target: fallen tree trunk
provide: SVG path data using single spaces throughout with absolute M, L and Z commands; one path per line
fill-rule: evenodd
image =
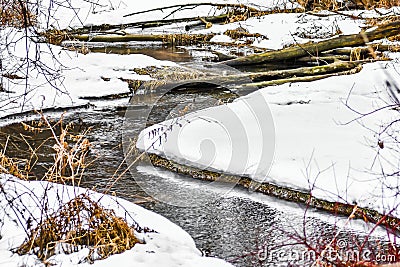
M 248 7 L 241 4 L 222 4 L 200 3 L 194 5 L 206 5 L 222 7 L 241 8 L 246 10 L 242 12 L 240 12 L 233 10 L 223 14 L 210 16 L 200 16 L 182 18 L 153 20 L 120 24 L 106 24 L 86 26 L 78 28 L 68 29 L 61 30 L 64 32 L 71 34 L 80 34 L 96 32 L 101 32 L 113 30 L 123 30 L 129 28 L 151 28 L 174 24 L 175 23 L 194 22 L 194 24 L 188 24 L 185 28 L 187 31 L 194 27 L 201 25 L 205 25 L 203 21 L 207 21 L 209 23 L 221 23 L 245 20 L 251 17 L 256 17 L 276 13 L 276 10 L 261 11 L 255 8 Z M 302 12 L 302 9 L 292 9 L 290 10 L 283 10 L 284 13 Z M 129 14 L 123 17 L 147 12 L 152 10 L 144 11 Z M 167 8 L 157 8 L 156 10 L 162 10 Z M 175 5 L 174 7 L 183 6 L 181 5 Z M 237 16 L 241 14 L 243 16 Z M 233 18 L 233 21 L 229 20 Z
M 344 47 L 342 48 L 338 48 L 331 51 L 324 52 L 321 54 L 329 53 L 329 52 L 336 55 L 350 55 L 356 53 L 362 55 L 366 55 L 370 54 L 370 49 L 372 48 L 366 47 L 357 47 L 353 48 L 347 47 L 348 48 Z
M 362 59 L 375 58 L 386 59 L 382 52 L 376 50 L 372 45 L 368 47 L 367 47 L 339 48 L 320 53 L 325 56 L 328 53 L 340 56 L 341 57 L 347 56 L 349 61 L 358 60 Z
M 172 24 L 176 23 L 191 22 L 199 21 L 200 17 L 189 17 L 185 18 L 158 20 L 146 21 L 129 23 L 121 24 L 107 24 L 86 26 L 84 27 L 66 30 L 63 30 L 71 34 L 80 34 L 113 30 L 123 30 L 129 28 L 149 28 L 163 26 Z M 226 21 L 231 14 L 223 14 L 215 16 L 201 17 L 211 23 L 222 23 Z
M 261 72 L 251 73 L 245 73 L 237 75 L 221 76 L 215 78 L 211 78 L 202 81 L 213 83 L 211 82 L 233 82 L 242 80 L 245 78 L 252 80 L 256 86 L 259 82 L 270 82 L 273 84 L 274 81 L 278 81 L 284 79 L 293 79 L 310 78 L 315 76 L 329 74 L 333 75 L 340 74 L 346 71 L 349 71 L 358 67 L 365 61 L 361 61 L 347 62 L 338 61 L 333 63 L 325 65 L 320 66 L 308 67 L 303 67 L 294 69 L 282 70 L 277 70 Z M 279 82 L 276 84 L 280 84 Z
M 336 73 L 350 70 L 355 68 L 365 61 L 344 62 L 339 61 L 326 65 L 310 67 L 303 67 L 294 69 L 284 70 L 279 70 L 263 72 L 244 74 L 245 75 L 252 80 L 256 82 L 261 81 L 266 81 L 274 79 L 283 79 L 293 77 L 298 77 L 318 75 L 326 74 L 331 73 Z
M 350 61 L 351 59 L 350 55 L 323 55 L 319 56 L 309 56 L 301 57 L 296 59 L 296 62 L 311 62 L 319 63 L 317 62 L 327 63 L 331 63 L 337 61 Z
M 350 47 L 362 45 L 369 41 L 372 41 L 400 34 L 400 20 L 380 26 L 372 28 L 366 31 L 362 31 L 358 34 L 344 35 L 338 36 L 330 39 L 315 43 L 313 42 L 282 49 L 280 50 L 267 52 L 259 54 L 255 54 L 234 59 L 222 62 L 220 62 L 231 66 L 242 65 L 261 64 L 259 63 L 280 61 L 297 58 L 305 56 L 316 56 L 321 52 L 342 47 Z
M 261 72 L 251 73 L 245 73 L 237 75 L 221 76 L 214 78 L 210 78 L 202 81 L 211 83 L 220 81 L 225 82 L 233 82 L 241 80 L 245 78 L 252 80 L 257 86 L 257 82 L 272 82 L 277 80 L 294 78 L 292 79 L 298 79 L 302 77 L 309 78 L 320 75 L 319 76 L 327 74 L 336 75 L 359 67 L 362 63 L 367 61 L 362 61 L 346 62 L 339 61 L 326 65 L 310 67 L 303 67 L 294 69 L 282 70 L 277 70 Z
M 359 72 L 360 70 L 361 72 L 362 66 L 360 65 L 350 70 L 332 73 L 323 74 L 310 76 L 297 77 L 293 77 L 284 79 L 273 80 L 269 81 L 256 82 L 256 83 L 242 85 L 245 87 L 251 86 L 264 87 L 275 85 L 278 85 L 286 83 L 303 82 L 309 82 L 327 78 L 330 77 L 342 75 L 354 74 Z
M 71 38 L 81 41 L 90 42 L 118 42 L 141 41 L 159 41 L 167 44 L 182 45 L 192 44 L 202 42 L 206 42 L 210 40 L 215 34 L 198 34 L 194 35 L 184 34 L 153 34 L 155 35 L 147 34 L 142 35 L 138 34 L 134 34 L 114 35 L 109 34 L 103 35 L 91 35 L 85 34 L 83 35 L 72 35 Z
M 342 75 L 352 73 L 361 70 L 361 64 L 368 61 L 343 62 L 339 61 L 328 65 L 309 67 L 303 67 L 294 69 L 269 71 L 252 73 L 244 73 L 236 75 L 221 76 L 201 77 L 197 79 L 184 79 L 180 80 L 186 85 L 190 84 L 192 88 L 201 84 L 222 84 L 236 89 L 253 88 L 256 90 L 256 86 L 261 87 L 286 83 L 291 82 L 300 82 L 317 80 L 337 75 Z M 154 87 L 154 81 L 147 82 L 134 81 L 145 87 Z M 175 91 L 186 91 L 185 87 Z M 177 82 L 175 80 L 169 82 Z M 211 86 L 209 90 L 213 90 Z M 179 77 L 179 74 L 174 76 Z M 255 83 L 248 83 L 252 81 Z M 164 78 L 164 82 L 167 82 Z M 163 86 L 166 83 L 162 83 Z

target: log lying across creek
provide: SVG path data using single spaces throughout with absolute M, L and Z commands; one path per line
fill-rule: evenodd
M 258 54 L 254 54 L 225 61 L 221 63 L 233 66 L 259 64 L 269 62 L 281 61 L 308 56 L 318 56 L 321 52 L 343 47 L 350 47 L 363 45 L 368 42 L 400 34 L 400 21 L 397 21 L 369 29 L 356 34 L 346 35 L 342 35 L 326 40 L 318 42 L 312 42 L 304 44 L 298 44 L 295 46 L 274 51 L 270 51 Z
M 302 67 L 293 69 L 281 70 L 274 70 L 258 72 L 253 72 L 245 73 L 223 76 L 224 75 L 202 76 L 194 79 L 190 78 L 186 79 L 178 74 L 175 77 L 180 77 L 179 82 L 183 84 L 190 84 L 192 88 L 202 84 L 216 84 L 228 86 L 231 89 L 236 89 L 240 90 L 244 88 L 251 88 L 255 90 L 259 87 L 263 87 L 287 83 L 313 81 L 339 75 L 345 75 L 357 73 L 362 69 L 362 63 L 371 62 L 371 60 L 361 60 L 357 61 L 337 61 L 326 65 L 307 67 Z M 157 90 L 157 85 L 154 85 L 154 81 L 129 80 L 130 84 L 135 84 L 137 88 L 141 86 L 144 88 L 150 88 L 153 90 Z M 173 83 L 177 80 L 171 80 L 163 79 L 162 85 L 169 82 Z M 206 90 L 214 90 L 214 87 L 207 87 Z M 182 85 L 182 89 L 175 91 L 185 91 Z

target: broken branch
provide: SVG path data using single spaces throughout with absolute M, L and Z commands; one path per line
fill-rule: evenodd
M 197 21 L 199 20 L 199 17 L 188 17 L 186 18 L 173 19 L 163 20 L 157 20 L 137 22 L 122 24 L 114 24 L 116 25 L 107 24 L 87 26 L 70 30 L 65 31 L 72 34 L 80 34 L 96 32 L 100 31 L 119 30 L 123 30 L 129 28 L 149 28 L 163 26 L 172 24 L 177 23 Z M 223 14 L 215 16 L 203 17 L 204 20 L 211 23 L 221 23 L 225 22 L 228 18 L 230 14 Z
M 143 11 L 135 12 L 128 14 L 124 15 L 123 17 L 133 16 L 134 15 L 146 13 L 156 11 L 162 11 L 166 9 L 178 8 L 189 7 L 208 6 L 213 6 L 219 8 L 227 7 L 236 8 L 240 8 L 248 10 L 254 12 L 259 12 L 259 10 L 253 7 L 251 7 L 241 4 L 236 4 L 228 3 L 224 4 L 206 3 L 193 3 L 191 4 L 183 4 L 173 5 L 165 7 L 156 8 Z

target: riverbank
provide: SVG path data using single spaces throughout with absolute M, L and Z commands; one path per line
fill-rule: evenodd
M 203 172 L 211 171 L 207 179 L 211 179 L 221 173 L 243 177 L 287 189 L 281 195 L 290 200 L 290 190 L 305 193 L 300 199 L 302 203 L 307 203 L 309 196 L 325 201 L 329 208 L 323 208 L 333 212 L 332 203 L 347 205 L 345 215 L 350 215 L 354 206 L 371 209 L 381 214 L 395 217 L 399 217 L 396 168 L 398 159 L 395 152 L 398 144 L 390 138 L 397 130 L 395 124 L 389 133 L 382 130 L 396 120 L 398 113 L 393 108 L 393 100 L 388 85 L 397 86 L 398 64 L 396 59 L 389 63 L 372 63 L 365 65 L 360 73 L 305 83 L 295 83 L 265 88 L 236 100 L 231 103 L 187 114 L 179 119 L 171 119 L 147 128 L 141 133 L 137 146 L 142 149 L 168 160 L 159 159 L 155 165 L 175 170 L 169 161 L 195 168 L 194 174 L 183 170 L 183 173 L 196 177 L 201 177 Z M 264 129 L 267 124 L 275 128 L 275 139 Z M 241 137 L 229 126 L 233 124 L 245 131 Z M 267 123 L 269 111 L 275 123 Z M 380 222 L 379 216 L 375 218 L 372 222 Z M 237 146 L 244 141 L 245 145 Z M 232 149 L 240 147 L 240 151 Z M 270 194 L 276 193 L 263 190 Z
M 100 194 L 87 189 L 39 181 L 23 181 L 9 175 L 0 174 L 0 207 L 3 211 L 1 218 L 1 232 L 0 249 L 1 253 L 0 266 L 46 266 L 50 264 L 54 266 L 104 266 L 117 265 L 126 266 L 134 264 L 136 266 L 200 266 L 233 266 L 220 259 L 202 257 L 200 251 L 196 247 L 192 238 L 178 226 L 163 217 L 121 198 Z M 140 241 L 133 248 L 122 253 L 114 255 L 102 260 L 95 260 L 91 262 L 88 258 L 96 247 L 87 247 L 68 249 L 67 243 L 59 242 L 59 251 L 55 255 L 51 255 L 44 261 L 38 258 L 34 252 L 19 255 L 14 251 L 27 240 L 26 230 L 36 228 L 46 214 L 54 214 L 65 204 L 82 195 L 94 201 L 105 209 L 114 211 L 115 215 L 127 221 L 128 225 L 135 225 L 135 234 Z M 85 224 L 85 215 L 83 211 L 81 223 Z M 52 245 L 48 242 L 47 246 Z

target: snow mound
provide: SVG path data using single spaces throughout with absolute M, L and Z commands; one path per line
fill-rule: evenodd
M 195 246 L 193 239 L 182 229 L 165 218 L 132 203 L 116 197 L 100 194 L 86 189 L 39 181 L 22 181 L 8 175 L 0 174 L 0 207 L 2 211 L 0 219 L 1 223 L 0 232 L 1 236 L 0 243 L 0 251 L 1 255 L 0 266 L 46 266 L 34 255 L 25 255 L 21 256 L 10 251 L 21 245 L 26 237 L 25 229 L 29 226 L 23 222 L 31 221 L 35 227 L 35 220 L 39 220 L 44 213 L 58 208 L 60 204 L 66 203 L 76 196 L 83 193 L 106 208 L 114 210 L 116 215 L 126 219 L 128 224 L 137 223 L 142 227 L 154 230 L 156 232 L 141 232 L 136 234 L 146 244 L 137 244 L 131 249 L 120 254 L 113 255 L 106 259 L 94 261 L 94 264 L 85 263 L 84 259 L 88 254 L 88 248 L 67 255 L 62 253 L 52 256 L 48 260 L 53 266 L 233 266 L 221 260 L 214 258 L 202 257 L 201 253 Z M 40 210 L 46 201 L 48 210 Z

